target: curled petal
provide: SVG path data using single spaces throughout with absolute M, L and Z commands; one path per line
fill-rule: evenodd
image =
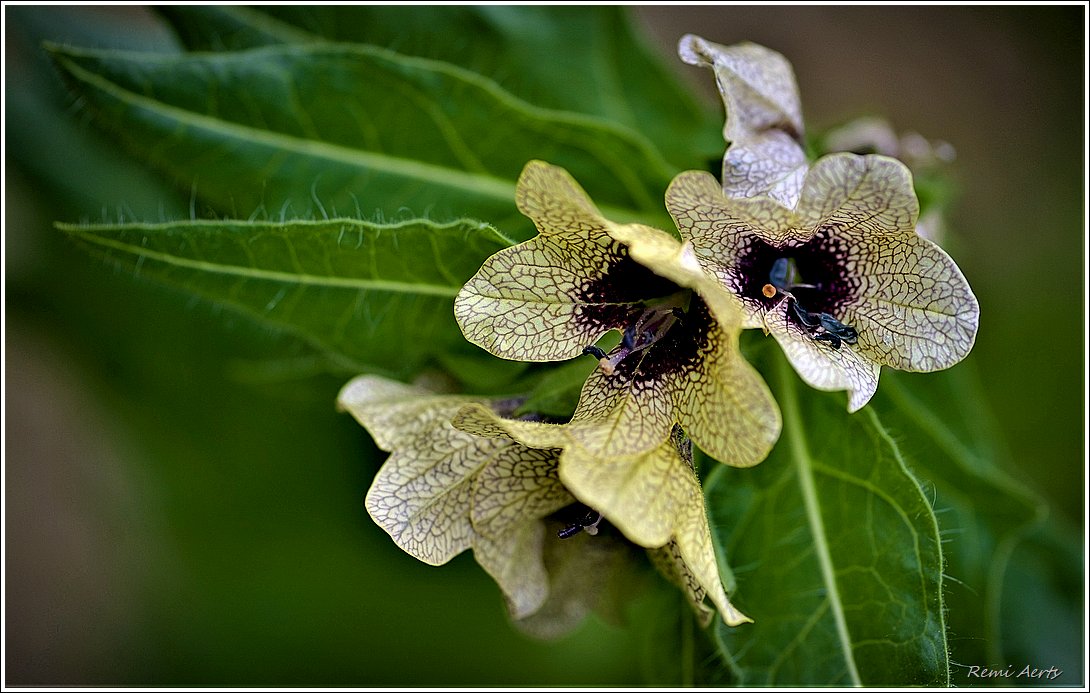
M 679 55 L 685 63 L 712 68 L 728 113 L 723 135 L 728 141 L 734 142 L 771 129 L 780 129 L 800 137 L 804 129 L 797 84 L 790 63 L 781 54 L 759 45 L 747 42 L 726 47 L 688 33 L 679 40 Z
M 555 448 L 562 448 L 569 444 L 569 440 L 562 425 L 538 422 L 514 420 L 503 418 L 490 409 L 479 404 L 468 404 L 460 409 L 452 419 L 451 424 L 459 430 L 478 437 L 515 440 L 529 447 L 542 449 Z
M 545 525 L 542 521 L 518 523 L 501 534 L 491 537 L 478 537 L 473 546 L 474 557 L 484 570 L 496 581 L 504 595 L 510 615 L 515 619 L 525 618 L 542 607 L 549 594 L 549 576 L 544 565 Z
M 371 434 L 377 446 L 385 451 L 391 451 L 398 443 L 430 429 L 438 422 L 450 417 L 450 404 L 456 410 L 463 404 L 474 400 L 470 397 L 460 397 L 437 394 L 421 388 L 376 376 L 365 375 L 354 378 L 341 389 L 337 401 L 338 409 L 351 413 Z
M 727 47 L 707 41 L 694 35 L 686 35 L 679 41 L 679 54 L 686 63 L 712 68 L 726 111 L 724 137 L 729 144 L 723 163 L 723 192 L 730 197 L 746 198 L 765 195 L 789 209 L 797 204 L 802 178 L 808 169 L 805 153 L 801 145 L 803 126 L 798 88 L 789 62 L 781 54 L 751 43 L 743 43 Z

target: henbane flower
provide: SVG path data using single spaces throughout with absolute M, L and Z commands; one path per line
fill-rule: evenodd
M 936 245 L 916 234 L 918 204 L 907 167 L 893 159 L 875 155 L 836 154 L 819 159 L 807 173 L 796 209 L 788 209 L 770 197 L 728 198 L 712 175 L 695 171 L 680 174 L 667 191 L 667 207 L 702 267 L 729 289 L 746 312 L 745 326 L 764 328 L 776 338 L 796 370 L 813 387 L 828 390 L 849 390 L 849 411 L 863 407 L 875 392 L 881 365 L 909 371 L 935 371 L 958 363 L 973 348 L 980 310 L 968 283 L 954 261 Z
M 709 455 L 732 466 L 748 466 L 763 460 L 779 434 L 779 410 L 757 372 L 741 356 L 737 347 L 741 316 L 730 295 L 699 267 L 691 247 L 658 230 L 636 224 L 621 225 L 606 220 L 565 170 L 540 162 L 527 164 L 515 189 L 519 209 L 536 223 L 539 236 L 491 256 L 458 295 L 454 313 L 467 339 L 502 358 L 530 361 L 556 361 L 593 353 L 600 358 L 601 368 L 591 375 L 583 389 L 577 411 L 566 428 L 573 442 L 591 457 L 635 456 L 654 450 L 668 440 L 676 423 Z M 621 344 L 607 355 L 593 344 L 614 328 L 624 334 Z
M 576 625 L 590 609 L 606 605 L 627 574 L 633 573 L 632 547 L 609 527 L 610 519 L 580 503 L 558 480 L 558 449 L 527 447 L 504 435 L 476 436 L 451 427 L 450 418 L 471 403 L 492 415 L 510 411 L 516 402 L 431 393 L 423 389 L 373 376 L 360 376 L 344 386 L 337 401 L 368 429 L 379 447 L 392 452 L 367 493 L 367 511 L 404 551 L 424 562 L 438 566 L 470 547 L 479 564 L 501 585 L 512 617 L 526 630 L 545 637 L 558 635 Z M 714 551 L 706 522 L 694 526 L 704 531 L 651 552 L 659 569 L 684 587 L 694 607 L 707 619 L 711 613 L 702 600 L 709 595 L 729 624 L 746 620 L 728 602 L 716 570 Z M 694 503 L 688 507 L 704 515 L 698 484 Z
M 571 420 L 563 425 L 505 419 L 484 406 L 467 406 L 453 422 L 461 429 L 480 436 L 507 437 L 530 447 L 562 449 L 558 469 L 562 483 L 579 499 L 609 519 L 633 542 L 649 548 L 673 545 L 694 576 L 693 585 L 712 596 L 728 624 L 747 620 L 727 602 L 718 576 L 700 485 L 684 452 L 690 440 L 714 458 L 731 465 L 748 466 L 762 461 L 779 435 L 780 413 L 763 381 L 737 351 L 741 316 L 730 295 L 699 267 L 691 247 L 658 230 L 637 224 L 619 225 L 604 218 L 566 170 L 532 161 L 521 174 L 516 192 L 519 209 L 535 222 L 539 236 L 491 256 L 455 299 L 455 314 L 468 340 L 504 358 L 538 361 L 563 360 L 592 352 L 601 363 L 587 380 Z M 623 333 L 621 343 L 607 355 L 594 344 L 613 328 Z
M 820 390 L 849 390 L 849 411 L 863 407 L 875 392 L 881 365 L 911 371 L 934 371 L 956 364 L 973 348 L 980 310 L 965 277 L 947 254 L 917 233 L 919 207 L 908 169 L 898 161 L 883 156 L 830 155 L 808 165 L 801 143 L 802 121 L 797 89 L 789 63 L 779 54 L 751 44 L 725 47 L 688 34 L 679 42 L 679 53 L 686 62 L 713 68 L 728 115 L 724 135 L 729 143 L 724 161 L 722 186 L 709 174 L 690 170 L 677 176 L 667 191 L 667 206 L 684 240 L 690 243 L 700 268 L 717 278 L 745 310 L 745 327 L 760 327 L 774 336 L 802 378 Z

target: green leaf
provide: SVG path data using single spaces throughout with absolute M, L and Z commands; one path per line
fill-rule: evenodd
M 235 308 L 264 324 L 304 339 L 342 369 L 357 371 L 363 369 L 403 375 L 416 371 L 430 359 L 451 351 L 470 352 L 453 318 L 453 299 L 462 285 L 486 257 L 509 244 L 509 240 L 484 223 L 466 220 L 443 224 L 418 219 L 388 226 L 343 219 L 326 221 L 295 221 L 281 224 L 233 221 L 186 221 L 173 223 L 81 226 L 57 224 L 60 229 L 91 251 L 146 278 L 181 286 L 216 303 Z
M 947 371 L 931 374 L 885 373 L 873 405 L 894 434 L 929 495 L 934 495 L 934 507 L 944 538 L 945 573 L 949 578 L 945 586 L 952 661 L 1000 668 L 1005 665 L 1000 627 L 1005 599 L 1004 591 L 1011 554 L 1028 531 L 1044 517 L 1042 502 L 1003 472 L 996 463 L 1003 455 L 996 442 L 1001 439 L 985 414 L 985 403 L 971 361 Z
M 720 466 L 709 477 L 706 487 L 710 519 L 737 581 L 734 603 L 756 621 L 751 626 L 718 629 L 722 657 L 734 671 L 739 685 L 947 685 L 948 669 L 942 594 L 942 558 L 938 529 L 930 505 L 906 465 L 900 449 L 872 407 L 851 416 L 844 414 L 844 396 L 817 392 L 802 385 L 779 351 L 765 350 L 775 365 L 774 392 L 783 412 L 784 434 L 768 459 L 754 468 L 741 470 Z
M 492 79 L 519 98 L 539 106 L 598 116 L 644 134 L 679 168 L 703 167 L 708 160 L 720 157 L 722 148 L 720 113 L 694 98 L 657 54 L 650 52 L 623 7 L 441 6 L 427 8 L 366 6 L 265 6 L 258 8 L 191 6 L 160 8 L 187 46 L 196 50 L 238 48 L 287 42 L 346 41 L 389 47 L 403 54 L 450 62 Z
M 329 217 L 355 210 L 358 217 L 375 209 L 390 217 L 411 213 L 437 219 L 468 217 L 486 219 L 512 236 L 528 238 L 532 227 L 514 208 L 514 183 L 528 159 L 543 158 L 568 168 L 577 178 L 593 182 L 592 193 L 606 214 L 624 220 L 637 216 L 661 224 L 666 220 L 660 197 L 674 171 L 643 136 L 621 126 L 579 114 L 545 110 L 516 99 L 489 80 L 449 64 L 405 56 L 367 45 L 323 45 L 273 47 L 229 54 L 193 54 L 181 57 L 50 47 L 53 57 L 72 87 L 102 125 L 130 149 L 177 177 L 185 187 L 230 216 Z

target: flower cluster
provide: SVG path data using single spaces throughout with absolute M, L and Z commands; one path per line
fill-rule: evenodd
M 367 496 L 367 510 L 404 550 L 427 563 L 440 564 L 468 548 L 504 591 L 512 616 L 537 633 L 559 633 L 602 604 L 605 583 L 626 572 L 634 546 L 648 551 L 661 571 L 683 588 L 706 623 L 711 617 L 710 601 L 726 624 L 749 621 L 729 601 L 718 566 L 691 446 L 726 465 L 748 467 L 764 460 L 781 432 L 780 412 L 761 376 L 739 353 L 739 334 L 748 327 L 773 335 L 800 376 L 816 389 L 847 391 L 850 412 L 863 407 L 875 392 L 881 365 L 920 372 L 946 368 L 966 356 L 975 339 L 979 309 L 966 281 L 949 256 L 916 232 L 919 210 L 909 170 L 897 160 L 879 155 L 834 154 L 809 163 L 802 147 L 802 112 L 790 65 L 778 54 L 750 43 L 727 48 L 687 35 L 678 48 L 684 61 L 713 68 L 728 113 L 722 183 L 705 171 L 678 174 L 664 196 L 678 233 L 608 220 L 565 170 L 536 160 L 526 165 L 516 187 L 516 205 L 537 227 L 538 236 L 494 254 L 465 285 L 455 301 L 455 317 L 467 340 L 502 358 L 536 363 L 592 356 L 599 362 L 585 383 L 571 419 L 559 423 L 516 414 L 524 400 L 445 395 L 366 375 L 348 383 L 338 399 L 391 454 Z M 607 334 L 620 334 L 619 343 L 606 350 Z

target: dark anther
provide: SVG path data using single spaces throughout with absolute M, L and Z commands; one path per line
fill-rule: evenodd
M 820 315 L 816 315 L 812 314 L 799 304 L 797 300 L 790 298 L 790 303 L 795 314 L 803 325 L 809 328 L 816 328 L 822 325 Z
M 828 333 L 833 334 L 848 344 L 855 344 L 859 333 L 852 327 L 844 324 L 827 313 L 821 313 L 819 317 L 821 325 Z
M 581 355 L 591 355 L 600 360 L 607 358 L 606 354 L 601 348 L 592 345 L 584 348 Z
M 795 315 L 803 327 L 807 329 L 813 339 L 817 341 L 828 343 L 833 349 L 838 350 L 842 343 L 855 344 L 859 333 L 852 327 L 844 324 L 828 313 L 812 313 L 804 308 L 794 297 L 789 295 L 788 300 Z
M 578 523 L 572 523 L 557 531 L 558 538 L 563 539 L 567 539 L 572 537 L 583 531 L 583 526 Z
M 593 535 L 597 534 L 598 526 L 602 519 L 602 515 L 593 509 L 587 508 L 585 513 L 578 517 L 575 521 L 568 524 L 557 532 L 557 536 L 561 539 L 565 539 L 573 537 L 583 531 L 587 531 L 587 533 Z

